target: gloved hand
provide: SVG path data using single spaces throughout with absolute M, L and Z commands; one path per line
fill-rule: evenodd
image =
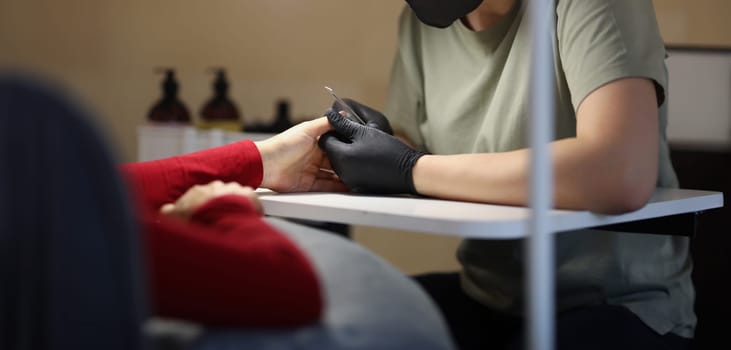
M 356 113 L 365 121 L 367 125 L 388 133 L 389 135 L 393 135 L 393 131 L 387 118 L 380 112 L 349 98 L 344 98 L 343 101 L 345 101 L 349 106 Z M 334 110 L 339 111 L 343 109 L 336 100 L 331 107 Z
M 403 193 L 418 194 L 413 183 L 412 169 L 419 158 L 425 154 L 409 147 L 396 138 L 376 128 L 362 125 L 347 119 L 332 109 L 327 112 L 328 121 L 335 129 L 319 137 L 319 145 L 327 154 L 333 168 L 343 182 L 354 191 L 370 193 Z

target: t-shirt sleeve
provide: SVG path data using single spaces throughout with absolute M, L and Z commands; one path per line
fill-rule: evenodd
M 667 74 L 665 63 L 666 52 L 658 27 L 653 6 L 651 0 L 559 0 L 557 6 L 557 34 L 560 57 L 570 91 L 573 107 L 577 109 L 583 100 L 593 91 L 606 84 L 619 79 L 637 77 L 652 79 L 657 89 L 658 105 L 664 104 L 667 85 Z
M 215 180 L 220 180 L 226 182 L 237 182 L 245 186 L 258 187 L 261 183 L 263 175 L 263 167 L 260 153 L 252 141 L 246 140 L 219 147 L 159 160 L 124 164 L 120 169 L 133 190 L 134 195 L 139 206 L 144 209 L 149 208 L 156 209 L 166 203 L 172 203 L 193 186 L 199 184 L 206 184 Z
M 395 131 L 403 133 L 418 147 L 423 148 L 424 142 L 419 132 L 419 126 L 423 119 L 423 105 L 421 65 L 418 52 L 419 32 L 417 23 L 415 23 L 412 12 L 406 5 L 399 18 L 398 37 L 398 44 L 392 65 L 386 103 L 384 112 Z
M 216 198 L 206 203 L 194 212 L 190 221 L 184 222 L 148 211 L 144 221 L 148 274 L 153 309 L 156 315 L 194 321 L 208 325 L 250 327 L 296 326 L 316 322 L 321 315 L 323 304 L 319 281 L 313 266 L 296 245 L 261 219 L 259 214 L 245 197 L 229 195 Z

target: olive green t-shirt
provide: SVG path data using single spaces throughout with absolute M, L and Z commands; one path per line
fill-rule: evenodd
M 479 32 L 472 31 L 459 21 L 444 29 L 425 26 L 406 6 L 399 22 L 399 45 L 394 62 L 385 113 L 395 128 L 405 133 L 417 146 L 435 154 L 503 152 L 527 147 L 527 131 L 530 78 L 530 33 L 524 4 L 518 1 L 511 13 L 494 26 Z M 660 335 L 670 332 L 686 337 L 693 337 L 696 320 L 693 310 L 694 292 L 690 277 L 692 265 L 689 253 L 689 240 L 685 237 L 588 230 L 556 234 L 557 309 L 561 310 L 604 303 L 625 305 Z M 666 52 L 657 25 L 651 0 L 558 0 L 556 6 L 556 28 L 544 38 L 553 40 L 556 106 L 555 135 L 557 139 L 574 137 L 576 132 L 576 111 L 584 98 L 596 89 L 614 80 L 631 77 L 643 77 L 654 80 L 658 94 L 660 135 L 658 187 L 677 187 L 677 181 L 670 161 L 665 132 L 667 121 L 665 94 L 667 87 Z M 520 314 L 523 308 L 523 261 L 522 242 L 518 240 L 481 240 L 469 239 L 462 242 L 457 256 L 463 265 L 462 286 L 467 293 L 484 304 L 511 313 Z

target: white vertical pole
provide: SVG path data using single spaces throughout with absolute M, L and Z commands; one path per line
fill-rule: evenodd
M 526 298 L 528 306 L 528 348 L 534 350 L 550 350 L 554 349 L 555 327 L 554 323 L 555 307 L 554 244 L 552 234 L 552 225 L 549 215 L 553 200 L 553 184 L 552 163 L 548 144 L 553 139 L 554 95 L 553 38 L 555 9 L 554 0 L 531 0 L 528 9 L 532 39 L 532 58 L 530 116 L 531 169 L 530 180 L 530 203 L 532 210 L 528 238 L 526 239 L 528 264 L 527 269 L 527 287 Z

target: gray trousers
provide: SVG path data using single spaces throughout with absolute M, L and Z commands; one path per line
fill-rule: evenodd
M 295 329 L 267 330 L 208 329 L 193 343 L 196 350 L 251 349 L 269 350 L 302 349 L 369 349 L 455 349 L 447 327 L 435 305 L 414 281 L 397 270 L 379 257 L 355 243 L 336 235 L 276 218 L 266 218 L 268 222 L 283 232 L 299 245 L 311 259 L 322 281 L 326 307 L 322 321 L 317 324 Z

